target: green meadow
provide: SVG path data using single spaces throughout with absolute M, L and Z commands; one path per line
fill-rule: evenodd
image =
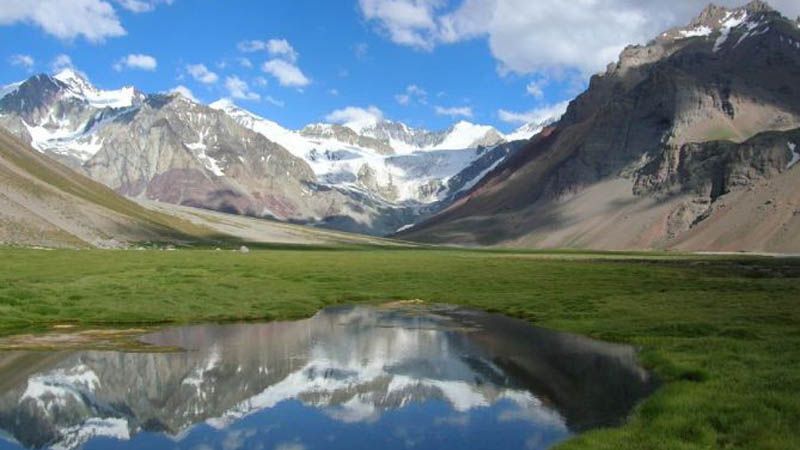
M 46 331 L 56 325 L 72 324 L 81 327 L 148 325 L 241 320 L 281 320 L 305 317 L 328 305 L 418 299 L 428 302 L 464 305 L 518 317 L 537 325 L 638 346 L 642 363 L 660 377 L 664 386 L 637 408 L 624 427 L 583 433 L 559 447 L 565 449 L 800 449 L 800 259 L 619 253 L 477 251 L 436 249 L 335 248 L 263 248 L 244 254 L 227 250 L 129 251 L 0 249 L 0 335 Z

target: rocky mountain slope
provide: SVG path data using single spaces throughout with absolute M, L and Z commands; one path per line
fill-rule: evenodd
M 124 195 L 136 198 L 373 234 L 387 234 L 424 218 L 449 204 L 520 145 L 507 143 L 494 128 L 462 122 L 440 133 L 414 129 L 400 123 L 384 121 L 345 125 L 313 124 L 295 132 L 224 101 L 205 106 L 179 95 L 146 95 L 131 87 L 108 91 L 96 88 L 80 73 L 69 68 L 53 76 L 39 75 L 4 88 L 0 100 L 0 124 L 36 149 L 54 157 Z
M 474 190 L 435 217 L 401 235 L 406 238 L 432 242 L 539 247 L 588 247 L 608 249 L 659 248 L 800 252 L 800 168 L 797 164 L 800 128 L 800 22 L 787 19 L 759 0 L 734 10 L 711 5 L 686 27 L 669 30 L 645 45 L 628 47 L 605 73 L 593 77 L 588 90 L 573 101 L 562 118 L 533 139 L 479 183 Z
M 221 213 L 158 202 L 127 199 L 107 187 L 80 174 L 28 146 L 4 130 L 0 129 L 0 245 L 12 245 L 72 248 L 88 247 L 123 248 L 145 244 L 228 245 L 239 246 L 238 242 L 329 245 L 338 244 L 377 245 L 406 245 L 394 241 Z
M 0 244 L 37 245 L 52 247 L 118 247 L 137 242 L 152 241 L 195 241 L 211 238 L 215 234 L 212 230 L 169 215 L 149 210 L 116 194 L 106 187 L 85 177 L 31 149 L 5 131 L 0 129 Z

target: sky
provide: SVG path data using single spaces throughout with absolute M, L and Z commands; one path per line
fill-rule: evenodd
M 443 129 L 460 120 L 492 125 L 505 132 L 552 114 L 585 89 L 592 74 L 603 70 L 627 44 L 645 42 L 670 27 L 686 24 L 704 8 L 706 1 L 689 0 L 469 0 L 0 0 L 0 85 L 19 81 L 37 73 L 51 73 L 68 66 L 79 70 L 100 88 L 113 89 L 132 84 L 147 93 L 178 90 L 206 104 L 223 98 L 292 129 L 317 121 L 344 122 L 366 116 L 376 116 L 430 129 Z M 770 3 L 792 19 L 800 14 L 800 0 L 775 0 Z M 716 3 L 736 7 L 744 2 L 723 0 Z

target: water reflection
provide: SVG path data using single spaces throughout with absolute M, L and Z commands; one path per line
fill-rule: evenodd
M 592 427 L 618 424 L 636 402 L 653 390 L 653 381 L 636 363 L 633 348 L 542 330 L 509 318 L 449 307 L 415 308 L 350 307 L 326 309 L 307 321 L 175 328 L 144 337 L 146 343 L 186 348 L 184 352 L 151 354 L 111 352 L 47 353 L 0 353 L 0 429 L 0 449 L 38 448 L 91 449 L 116 448 L 256 449 L 403 448 L 547 448 L 575 433 Z

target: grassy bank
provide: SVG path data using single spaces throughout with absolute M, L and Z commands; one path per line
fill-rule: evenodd
M 77 251 L 0 250 L 0 335 L 47 328 L 55 324 L 105 325 L 250 319 L 276 319 L 304 317 L 329 304 L 411 299 L 466 305 L 521 317 L 539 325 L 642 346 L 642 360 L 668 383 L 642 405 L 624 428 L 591 432 L 565 443 L 566 449 L 705 449 L 709 448 L 776 449 L 800 448 L 800 260 L 563 253 L 557 254 L 439 250 L 313 250 L 267 249 L 244 254 L 227 251 L 125 252 Z

